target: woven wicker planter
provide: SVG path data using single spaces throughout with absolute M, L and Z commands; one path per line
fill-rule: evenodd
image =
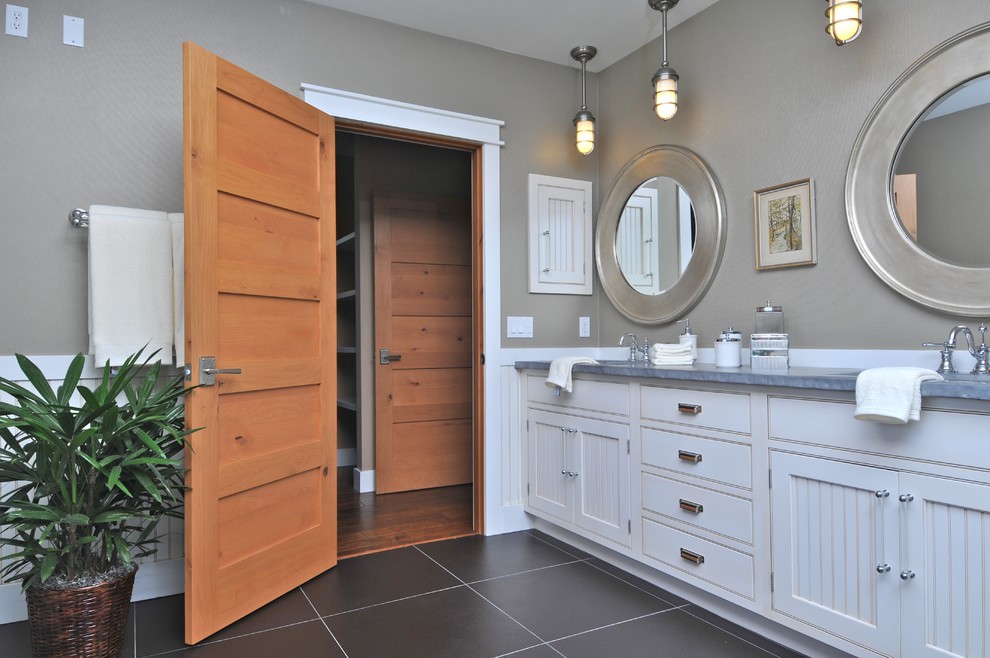
M 34 658 L 63 658 L 69 656 L 83 658 L 116 658 L 121 653 L 127 622 L 131 596 L 137 565 L 131 571 L 118 579 L 92 586 L 72 589 L 44 589 L 32 587 L 27 590 L 27 599 L 32 651 Z

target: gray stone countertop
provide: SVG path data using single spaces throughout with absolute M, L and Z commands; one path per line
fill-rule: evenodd
M 634 364 L 624 361 L 602 361 L 597 364 L 580 364 L 573 367 L 573 373 L 589 373 L 612 376 L 770 386 L 839 391 L 855 391 L 857 376 L 861 370 L 842 368 L 792 367 L 785 370 L 755 370 L 748 366 L 733 368 L 718 368 L 709 363 L 702 363 L 691 366 L 671 367 L 647 365 L 641 362 Z M 990 375 L 944 374 L 944 381 L 927 381 L 922 383 L 921 392 L 923 397 L 936 397 L 981 400 L 990 400 Z M 550 361 L 516 361 L 515 368 L 519 370 L 523 369 L 549 371 Z

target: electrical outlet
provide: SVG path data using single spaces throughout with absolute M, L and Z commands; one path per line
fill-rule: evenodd
M 28 8 L 10 4 L 6 4 L 5 33 L 8 35 L 28 38 Z

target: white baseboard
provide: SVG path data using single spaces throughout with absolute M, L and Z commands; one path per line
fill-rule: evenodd
M 356 467 L 354 467 L 353 474 L 354 488 L 360 493 L 367 493 L 375 491 L 375 470 L 362 470 Z

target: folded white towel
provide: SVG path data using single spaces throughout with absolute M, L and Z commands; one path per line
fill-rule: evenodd
M 172 275 L 172 307 L 175 360 L 175 364 L 180 367 L 185 363 L 184 352 L 184 254 L 184 213 L 168 213 L 171 231 Z
M 892 424 L 902 424 L 920 419 L 921 394 L 920 388 L 923 381 L 944 379 L 938 374 L 928 369 L 908 367 L 886 367 L 864 370 L 857 376 L 856 393 L 857 406 L 853 416 L 857 419 Z
M 687 343 L 668 344 L 662 343 L 656 343 L 649 348 L 650 357 L 670 355 L 671 356 L 680 356 L 686 354 L 691 354 L 692 350 L 691 345 Z
M 562 357 L 552 361 L 550 367 L 549 374 L 545 382 L 547 386 L 560 388 L 569 393 L 573 390 L 572 369 L 575 364 L 597 364 L 597 361 L 589 357 Z
M 172 241 L 170 224 L 166 213 L 153 211 L 107 206 L 91 206 L 89 210 L 89 304 L 90 350 L 98 367 L 121 364 L 129 356 L 146 346 L 145 356 L 159 350 L 157 357 L 167 364 L 172 364 L 173 333 L 172 306 Z
M 695 362 L 689 350 L 687 354 L 674 356 L 651 356 L 650 361 L 653 366 L 691 366 Z

